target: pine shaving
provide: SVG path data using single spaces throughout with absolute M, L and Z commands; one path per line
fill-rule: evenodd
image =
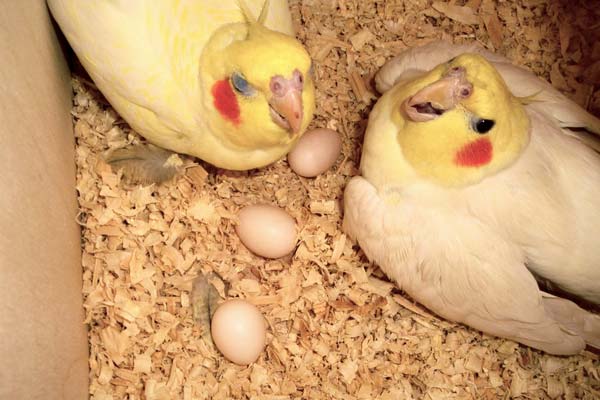
M 439 38 L 461 43 L 474 40 L 532 70 L 596 115 L 600 115 L 599 69 L 600 61 L 600 11 L 592 2 L 539 0 L 494 1 L 490 0 L 417 1 L 389 0 L 290 0 L 298 35 L 314 59 L 317 111 L 312 127 L 332 127 L 343 136 L 343 156 L 330 170 L 312 180 L 296 176 L 284 160 L 252 172 L 225 172 L 187 156 L 180 156 L 184 173 L 161 185 L 131 186 L 103 162 L 103 153 L 144 141 L 114 113 L 94 86 L 75 78 L 73 114 L 76 138 L 77 186 L 82 234 L 83 291 L 86 323 L 89 329 L 90 396 L 92 400 L 241 399 L 382 399 L 599 399 L 600 363 L 596 354 L 587 352 L 571 357 L 556 357 L 440 319 L 405 295 L 380 272 L 342 232 L 340 203 L 344 186 L 358 171 L 363 134 L 375 97 L 369 81 L 384 62 L 403 49 Z M 199 274 L 219 276 L 212 282 L 222 298 L 243 297 L 257 305 L 268 323 L 267 347 L 256 363 L 245 368 L 228 362 L 202 336 L 203 328 L 194 321 L 191 303 L 192 282 Z M 299 243 L 294 255 L 280 260 L 264 260 L 245 249 L 235 233 L 236 215 L 243 206 L 263 202 L 285 208 L 298 222 Z

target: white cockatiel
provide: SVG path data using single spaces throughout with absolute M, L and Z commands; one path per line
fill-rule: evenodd
M 541 292 L 533 273 L 582 298 L 600 305 L 600 156 L 577 138 L 568 128 L 578 126 L 600 134 L 600 121 L 531 73 L 475 45 L 460 46 L 437 42 L 418 48 L 410 49 L 383 67 L 376 78 L 378 89 L 384 93 L 371 112 L 364 142 L 359 176 L 352 178 L 344 192 L 344 229 L 373 261 L 409 295 L 442 317 L 465 324 L 490 334 L 510 339 L 553 354 L 576 354 L 588 344 L 600 347 L 600 318 L 580 308 L 573 302 Z

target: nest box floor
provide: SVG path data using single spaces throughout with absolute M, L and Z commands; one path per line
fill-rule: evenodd
M 572 357 L 555 357 L 436 318 L 394 287 L 341 231 L 340 199 L 345 183 L 356 173 L 366 121 L 376 96 L 369 82 L 379 66 L 402 49 L 438 38 L 460 43 L 475 40 L 536 72 L 592 112 L 600 112 L 600 14 L 591 2 L 540 0 L 493 1 L 477 0 L 443 2 L 424 0 L 291 0 L 299 36 L 315 61 L 318 112 L 311 127 L 333 127 L 343 136 L 343 154 L 331 170 L 315 179 L 303 179 L 292 172 L 284 160 L 261 170 L 233 173 L 216 169 L 184 155 L 185 172 L 162 186 L 129 186 L 102 161 L 106 151 L 142 140 L 110 107 L 89 82 L 76 76 L 73 80 L 75 95 L 73 112 L 76 136 L 77 187 L 80 209 L 84 275 L 83 290 L 90 345 L 90 392 L 93 400 L 234 399 L 432 399 L 600 399 L 600 365 L 597 355 L 588 352 Z M 201 337 L 203 328 L 193 321 L 190 300 L 191 281 L 199 274 L 214 271 L 230 286 L 226 296 L 245 298 L 259 306 L 269 323 L 268 346 L 256 363 L 246 368 L 229 363 Z M 259 202 L 273 203 L 287 210 L 297 221 L 300 232 L 299 245 L 293 257 L 279 260 L 265 260 L 244 249 L 234 231 L 235 215 L 242 206 Z

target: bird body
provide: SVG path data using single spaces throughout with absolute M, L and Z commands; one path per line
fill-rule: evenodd
M 288 1 L 238 0 L 215 0 L 195 1 L 173 0 L 156 1 L 150 0 L 48 0 L 51 11 L 82 64 L 106 98 L 131 127 L 153 144 L 177 152 L 193 155 L 220 167 L 230 169 L 249 169 L 263 166 L 277 160 L 287 153 L 306 128 L 314 112 L 314 90 L 309 70 L 311 62 L 307 52 L 295 38 Z
M 430 52 L 430 48 L 408 50 L 411 55 L 394 61 L 396 70 L 388 65 L 378 74 L 378 86 L 386 91 L 371 112 L 363 147 L 360 175 L 351 179 L 344 192 L 344 230 L 359 243 L 366 254 L 409 295 L 444 318 L 466 324 L 487 333 L 511 339 L 554 354 L 574 354 L 587 344 L 600 346 L 600 318 L 583 310 L 570 301 L 541 292 L 532 272 L 567 291 L 600 305 L 600 203 L 600 156 L 567 130 L 565 126 L 583 126 L 598 133 L 599 121 L 554 91 L 544 91 L 546 83 L 494 54 L 487 60 L 475 52 L 461 55 L 463 47 L 436 43 L 446 51 Z M 553 98 L 545 108 L 543 100 L 524 101 L 511 94 L 516 81 L 522 96 Z M 522 77 L 535 92 L 523 92 Z M 419 58 L 435 58 L 429 65 L 419 62 Z M 422 67 L 430 68 L 444 62 L 430 72 L 423 72 Z M 561 103 L 566 106 L 556 116 Z

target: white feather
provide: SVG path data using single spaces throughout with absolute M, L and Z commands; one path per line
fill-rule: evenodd
M 600 304 L 600 159 L 600 155 L 578 140 L 564 125 L 598 128 L 598 120 L 528 72 L 507 63 L 497 56 L 486 52 L 485 56 L 499 68 L 510 88 L 522 97 L 537 90 L 545 100 L 526 105 L 532 126 L 531 139 L 523 154 L 508 168 L 473 185 L 463 188 L 445 188 L 418 178 L 403 158 L 396 137 L 395 125 L 390 122 L 390 102 L 379 102 L 372 112 L 366 134 L 361 167 L 371 182 L 362 177 L 353 177 L 344 191 L 344 230 L 359 243 L 365 254 L 413 298 L 445 318 L 463 323 L 493 335 L 509 338 L 553 354 L 575 354 L 585 347 L 585 343 L 600 346 L 600 318 L 567 301 L 541 292 L 532 272 L 585 299 Z M 412 49 L 393 60 L 378 73 L 378 88 L 385 90 L 419 68 L 428 70 L 472 47 L 433 44 L 423 49 Z M 387 180 L 385 172 L 391 160 L 382 158 L 383 153 L 395 155 L 392 165 L 410 169 L 405 175 L 410 178 L 401 187 Z

